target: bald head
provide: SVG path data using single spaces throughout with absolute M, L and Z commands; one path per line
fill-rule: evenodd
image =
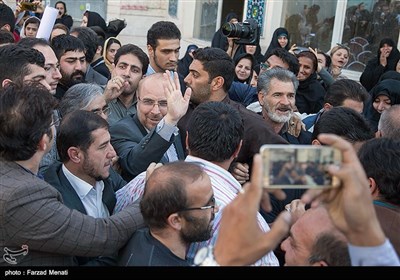
M 378 125 L 378 129 L 380 132 L 381 136 L 386 138 L 390 138 L 394 140 L 400 140 L 400 106 L 398 103 L 397 105 L 393 105 L 389 108 L 388 109 L 383 111 L 380 118 Z
M 177 162 L 169 163 L 156 169 L 149 177 L 146 183 L 145 190 L 140 206 L 143 217 L 150 228 L 156 228 L 161 229 L 168 225 L 167 219 L 171 214 L 176 213 L 193 205 L 204 205 L 213 193 L 209 176 L 203 170 L 198 164 L 179 161 Z
M 148 92 L 155 93 L 159 92 L 160 93 L 164 96 L 163 83 L 163 73 L 154 73 L 141 79 L 138 86 L 138 97 L 144 98 L 145 94 L 146 96 Z

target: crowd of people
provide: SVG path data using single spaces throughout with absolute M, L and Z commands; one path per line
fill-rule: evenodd
M 391 38 L 382 39 L 378 55 L 361 77 L 361 82 L 350 80 L 340 72 L 348 61 L 349 51 L 344 45 L 336 46 L 327 54 L 312 48 L 300 51 L 290 41 L 290 34 L 284 27 L 275 30 L 271 45 L 263 56 L 260 46 L 236 45 L 234 39 L 221 37 L 218 30 L 211 47 L 188 46 L 185 56 L 180 60 L 181 32 L 172 21 L 157 21 L 147 30 L 147 49 L 143 50 L 134 44 L 121 44 L 116 33 L 110 34 L 105 20 L 97 12 L 85 11 L 80 27 L 72 26 L 65 2 L 59 1 L 54 5 L 60 11 L 50 40 L 36 37 L 35 30 L 40 24 L 40 14 L 27 18 L 18 36 L 16 18 L 19 12 L 0 2 L 0 250 L 4 253 L 0 265 L 41 266 L 248 266 L 343 266 L 400 265 L 399 213 L 400 205 L 400 82 L 394 61 L 399 53 Z M 329 145 L 341 151 L 341 163 L 323 171 L 340 179 L 340 186 L 325 189 L 287 188 L 274 190 L 263 188 L 263 162 L 259 151 L 264 144 L 301 145 Z M 311 172 L 301 186 L 322 180 L 322 171 L 313 178 Z M 301 166 L 290 159 L 277 159 L 282 165 Z M 239 20 L 235 14 L 230 14 L 227 21 Z

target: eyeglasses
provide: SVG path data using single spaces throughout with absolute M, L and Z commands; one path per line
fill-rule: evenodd
M 139 101 L 142 102 L 143 105 L 148 107 L 152 107 L 152 108 L 156 105 L 160 106 L 158 107 L 163 109 L 167 108 L 168 104 L 166 100 L 162 100 L 157 102 L 157 101 L 150 99 L 142 99 L 138 98 Z
M 53 65 L 55 64 L 46 64 L 44 67 L 44 68 L 46 72 L 50 71 L 54 72 L 58 70 L 60 70 L 60 65 L 58 62 L 57 64 Z
M 210 202 L 213 205 L 209 205 L 201 207 L 185 208 L 177 212 L 189 211 L 194 210 L 203 210 L 212 209 L 213 213 L 215 210 L 215 198 L 213 197 Z
M 96 113 L 94 114 L 101 115 L 103 113 L 105 115 L 109 116 L 111 114 L 110 109 L 111 108 L 107 105 L 105 106 L 101 109 L 95 109 L 90 111 L 94 113 Z
M 264 71 L 269 69 L 270 67 L 271 66 L 267 63 L 260 63 L 260 70 Z
M 54 114 L 53 117 L 53 121 L 50 125 L 50 127 L 54 125 L 56 127 L 58 127 L 61 121 L 61 119 L 58 115 Z

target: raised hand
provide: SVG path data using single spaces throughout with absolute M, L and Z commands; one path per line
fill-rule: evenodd
M 183 97 L 180 87 L 178 73 L 174 72 L 173 75 L 173 79 L 171 76 L 171 72 L 167 69 L 163 76 L 164 80 L 163 81 L 164 92 L 167 99 L 168 108 L 167 113 L 164 118 L 165 122 L 171 125 L 176 125 L 181 118 L 186 114 L 188 107 L 191 95 L 191 88 L 187 88 Z
M 291 220 L 290 213 L 286 211 L 282 212 L 275 221 L 269 232 L 263 232 L 260 228 L 257 222 L 257 214 L 261 200 L 267 193 L 262 187 L 262 157 L 258 154 L 254 156 L 252 173 L 250 183 L 246 183 L 241 193 L 230 203 L 223 209 L 221 224 L 219 233 L 214 250 L 215 259 L 221 265 L 250 265 L 278 246 L 282 239 L 286 237 L 291 225 Z

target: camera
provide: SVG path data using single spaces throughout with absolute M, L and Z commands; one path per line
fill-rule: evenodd
M 227 37 L 236 38 L 235 43 L 239 44 L 254 45 L 258 45 L 260 38 L 260 29 L 256 20 L 254 19 L 247 19 L 243 22 L 233 23 L 226 22 L 228 23 L 223 24 L 222 29 L 222 33 Z
M 297 188 L 315 188 L 320 189 L 340 186 L 340 181 L 338 177 L 332 176 L 327 172 L 327 167 L 332 164 L 340 167 L 342 160 L 341 152 L 337 149 L 329 146 L 313 145 L 262 145 L 260 151 L 263 161 L 263 186 L 266 188 L 292 189 Z

